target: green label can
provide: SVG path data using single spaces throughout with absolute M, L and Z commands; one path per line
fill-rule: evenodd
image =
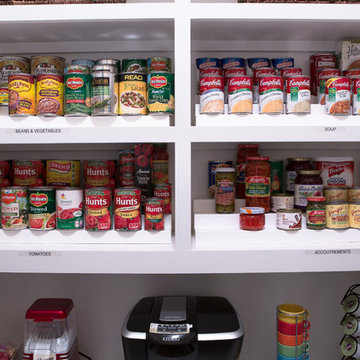
M 141 58 L 127 58 L 122 60 L 122 70 L 123 72 L 136 73 L 146 73 L 147 68 L 146 61 L 145 59 Z
M 281 160 L 279 161 L 269 161 L 271 168 L 271 193 L 282 193 L 283 191 L 283 161 Z
M 28 224 L 28 212 L 29 208 L 28 203 L 28 193 L 26 187 L 22 187 L 14 186 L 15 187 L 1 188 L 1 219 L 2 229 L 7 230 L 19 230 L 26 229 Z
M 55 195 L 55 189 L 51 187 L 36 187 L 28 189 L 29 195 L 29 228 L 33 230 L 51 230 L 55 229 L 56 225 L 56 218 Z
M 84 225 L 83 218 L 83 204 L 84 196 L 82 188 L 78 188 L 66 187 L 68 188 L 56 189 L 56 228 L 60 230 L 71 230 L 82 229 Z
M 162 72 L 154 72 L 148 75 L 147 81 L 148 85 L 148 113 L 174 113 L 175 104 L 174 95 L 174 74 L 161 71 Z

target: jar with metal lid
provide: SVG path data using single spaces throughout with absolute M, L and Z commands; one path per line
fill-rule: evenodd
M 321 175 L 321 171 L 317 170 L 297 170 L 297 176 L 295 180 L 295 208 L 301 209 L 302 211 L 306 211 L 307 201 L 307 197 L 314 197 L 323 196 L 323 181 Z
M 340 230 L 348 229 L 349 227 L 349 205 L 346 203 L 333 203 L 329 204 L 326 204 L 326 228 Z
M 306 216 L 306 227 L 310 229 L 319 230 L 325 229 L 326 225 L 326 214 L 325 197 L 310 197 L 307 199 Z
M 235 168 L 216 168 L 215 183 L 216 188 L 215 197 L 215 204 L 217 213 L 234 213 L 235 209 Z
M 312 170 L 311 159 L 312 158 L 300 157 L 296 157 L 292 158 L 287 158 L 288 163 L 286 167 L 286 191 L 287 193 L 291 193 L 293 194 L 295 190 L 295 179 L 297 175 L 297 171 L 300 170 Z
M 265 212 L 264 208 L 258 207 L 241 207 L 240 210 L 240 228 L 243 230 L 255 231 L 264 229 L 265 225 Z

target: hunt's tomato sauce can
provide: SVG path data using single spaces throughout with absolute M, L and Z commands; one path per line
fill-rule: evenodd
M 85 160 L 83 163 L 83 167 L 85 184 L 85 188 L 102 187 L 111 188 L 115 188 L 116 184 L 115 176 L 116 176 L 116 160 Z
M 147 198 L 146 202 L 145 203 L 145 230 L 151 231 L 155 230 L 157 231 L 164 230 L 164 201 L 161 199 L 153 197 L 154 198 Z
M 164 200 L 164 214 L 171 214 L 171 184 L 165 183 L 161 183 L 163 184 L 155 184 L 154 187 L 154 197 L 156 197 Z
M 95 188 L 91 189 L 85 189 L 85 229 L 89 231 L 104 231 L 112 229 L 112 190 L 105 188 Z
M 27 186 L 25 187 L 44 186 L 44 162 L 40 160 L 13 160 L 12 163 L 11 177 L 12 177 L 14 186 Z
M 115 206 L 115 212 L 114 216 L 115 230 L 124 231 L 132 231 L 141 230 L 141 215 L 140 211 L 141 199 L 141 190 L 137 188 L 120 188 L 115 190 L 114 198 Z

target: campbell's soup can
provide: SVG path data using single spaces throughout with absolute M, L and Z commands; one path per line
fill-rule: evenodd
M 207 68 L 220 68 L 220 59 L 216 58 L 212 58 L 207 57 L 203 58 L 200 58 L 196 59 L 196 65 L 199 71 L 200 70 Z
M 26 187 L 20 187 L 17 186 L 13 187 L 1 188 L 1 226 L 3 230 L 19 230 L 26 229 L 28 225 L 28 214 L 29 210 L 28 197 L 28 191 Z
M 264 114 L 279 114 L 283 113 L 283 106 L 284 108 L 283 99 L 284 98 L 283 91 L 284 86 L 282 77 L 272 75 L 274 76 L 265 76 L 260 78 L 259 83 L 259 113 Z
M 84 180 L 85 184 L 85 188 L 99 187 L 114 188 L 116 185 L 115 177 L 116 175 L 116 160 L 84 160 L 83 163 Z
M 276 75 L 276 70 L 270 67 L 265 67 L 267 68 L 258 68 L 253 70 L 253 78 L 254 90 L 253 88 L 254 94 L 254 103 L 256 103 L 257 104 L 259 100 L 259 78 L 262 77 L 267 76 Z
M 224 114 L 224 77 L 204 77 L 200 79 L 199 91 L 200 89 L 200 113 L 204 114 L 208 113 L 213 114 Z
M 36 114 L 46 116 L 55 116 L 64 114 L 64 75 L 59 75 L 43 74 L 37 76 L 36 81 Z
M 353 106 L 352 111 L 353 115 L 360 115 L 360 79 L 353 79 L 352 84 L 352 102 Z
M 244 58 L 236 57 L 234 58 L 231 57 L 227 58 L 222 58 L 221 61 L 221 67 L 225 70 L 227 69 L 244 68 L 246 67 L 246 63 Z
M 105 188 L 95 188 L 91 189 L 85 189 L 85 229 L 88 231 L 104 231 L 111 230 L 113 225 L 112 220 L 112 190 Z
M 84 226 L 84 222 L 83 218 L 84 212 L 84 192 L 81 188 L 75 187 L 67 187 L 56 190 L 56 228 L 59 230 L 73 230 L 82 229 Z
M 14 186 L 27 186 L 25 187 L 43 186 L 45 183 L 44 178 L 45 168 L 43 160 L 13 160 L 12 163 L 11 176 L 13 180 L 12 182 Z
M 301 75 L 289 75 L 286 80 L 286 105 L 287 113 L 293 113 L 306 114 L 310 113 L 311 103 L 311 84 L 309 76 Z
M 267 58 L 262 57 L 258 57 L 256 58 L 248 58 L 247 61 L 248 67 L 252 70 L 259 68 L 269 67 L 270 65 L 270 60 Z
M 253 106 L 253 82 L 251 76 L 239 76 L 237 77 L 230 77 L 228 85 L 228 109 L 229 113 L 251 114 Z
M 56 210 L 55 189 L 52 187 L 47 187 L 44 186 L 40 187 L 31 188 L 28 190 L 29 198 L 29 228 L 33 230 L 44 230 L 42 231 L 52 230 L 56 228 Z
M 9 116 L 24 116 L 35 115 L 36 106 L 35 101 L 35 76 L 28 74 L 13 74 L 8 76 L 8 96 Z
M 154 195 L 154 197 L 156 197 L 164 200 L 164 214 L 171 214 L 172 210 L 171 209 L 171 197 L 172 189 L 171 184 L 165 183 L 161 183 L 163 184 L 155 184 L 153 189 Z
M 290 57 L 280 57 L 278 58 L 272 58 L 271 61 L 273 67 L 277 70 L 283 69 L 286 68 L 290 68 L 294 67 L 294 58 Z
M 164 230 L 164 200 L 154 197 L 150 198 L 147 198 L 145 202 L 145 230 L 150 231 L 154 231 L 152 230 L 159 231 Z
M 225 85 L 229 84 L 228 83 L 229 78 L 233 77 L 244 76 L 242 75 L 247 75 L 247 72 L 246 67 L 242 67 L 240 68 L 235 68 L 225 69 L 224 71 L 224 75 Z
M 297 68 L 294 67 L 290 68 L 283 68 L 279 70 L 279 75 L 286 79 L 287 76 L 296 75 L 302 75 L 302 68 Z
M 339 76 L 341 75 L 341 71 L 338 69 L 319 69 L 317 72 L 317 98 L 318 104 L 325 105 L 325 101 L 326 95 L 325 97 L 326 89 L 326 83 L 328 79 Z
M 141 214 L 140 210 L 141 200 L 141 190 L 138 188 L 132 187 L 134 188 L 119 188 L 114 191 L 114 201 L 115 207 L 114 218 L 115 230 L 124 231 L 134 231 L 141 230 Z
M 1 160 L 0 163 L 0 188 L 2 188 L 9 187 L 11 184 L 9 177 L 10 177 L 10 173 L 11 165 L 10 161 L 6 160 Z
M 77 160 L 46 160 L 46 186 L 63 187 L 76 187 L 80 186 L 80 175 L 81 161 Z
M 219 76 L 222 77 L 223 75 L 223 70 L 220 68 L 205 68 L 200 70 L 200 78 L 205 77 L 214 77 L 212 76 L 219 77 Z
M 335 77 L 327 80 L 326 83 L 325 95 L 326 97 L 325 101 L 327 114 L 334 115 L 351 115 L 351 106 L 350 101 L 351 97 L 350 88 L 350 79 L 346 77 Z
M 317 94 L 318 84 L 317 71 L 320 69 L 332 68 L 336 68 L 336 58 L 335 54 L 329 53 L 325 54 L 315 54 L 310 56 L 310 67 L 311 87 L 312 95 L 316 96 Z

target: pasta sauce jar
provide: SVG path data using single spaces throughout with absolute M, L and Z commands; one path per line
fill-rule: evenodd
M 263 207 L 266 213 L 270 211 L 270 203 L 271 181 L 271 168 L 269 162 L 269 157 L 251 156 L 247 158 L 245 186 L 246 198 L 246 206 L 253 207 Z
M 217 168 L 216 171 L 215 183 L 216 187 L 215 197 L 216 211 L 218 213 L 233 213 L 235 210 L 235 168 Z
M 243 230 L 255 231 L 264 229 L 265 225 L 265 212 L 264 208 L 258 207 L 241 207 L 240 210 L 240 228 Z
M 317 170 L 300 170 L 297 172 L 297 176 L 295 180 L 295 208 L 305 211 L 307 206 L 307 198 L 312 197 L 317 197 L 323 195 L 323 181 L 321 177 L 321 171 Z

